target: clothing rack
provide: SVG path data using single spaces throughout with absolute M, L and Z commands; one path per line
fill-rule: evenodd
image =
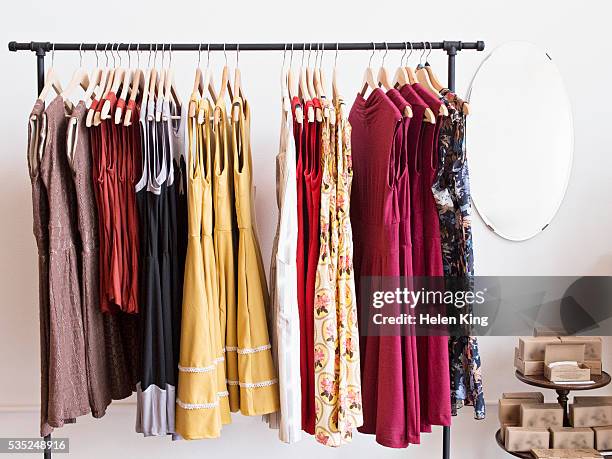
M 465 50 L 483 51 L 485 47 L 484 41 L 468 42 L 444 40 L 440 42 L 385 42 L 303 43 L 152 43 L 80 43 L 20 42 L 12 41 L 8 43 L 8 51 L 30 51 L 36 54 L 37 62 L 37 82 L 38 94 L 43 90 L 45 77 L 44 68 L 44 60 L 47 52 L 64 51 L 124 51 L 193 51 L 197 52 L 206 51 L 284 51 L 291 50 L 295 51 L 318 50 L 343 51 L 364 50 L 421 50 L 444 50 L 448 56 L 448 74 L 447 86 L 451 91 L 455 92 L 455 73 L 456 69 L 455 60 L 458 51 Z M 443 446 L 442 459 L 450 459 L 450 427 L 443 427 Z M 44 459 L 51 459 L 51 451 L 45 448 Z M 46 435 L 45 440 L 50 441 L 52 435 Z

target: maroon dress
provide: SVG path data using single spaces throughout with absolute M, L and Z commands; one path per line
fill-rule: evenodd
M 413 199 L 420 200 L 422 220 L 422 241 L 423 247 L 422 256 L 415 265 L 413 258 L 414 275 L 425 276 L 443 276 L 443 270 L 439 223 L 437 208 L 431 189 L 437 170 L 437 140 L 441 118 L 437 116 L 436 124 L 424 123 L 421 136 L 420 149 L 417 167 L 420 183 L 414 189 Z M 449 364 L 447 336 L 417 336 L 419 371 L 419 385 L 421 397 L 421 431 L 430 432 L 432 425 L 448 426 L 451 422 L 450 389 L 450 381 L 447 369 Z M 435 114 L 439 113 L 442 102 L 417 82 L 411 86 Z
M 354 234 L 354 260 L 357 297 L 358 303 L 362 277 L 369 276 L 383 276 L 398 279 L 400 272 L 399 249 L 399 227 L 400 217 L 395 173 L 397 131 L 401 129 L 402 114 L 380 89 L 375 89 L 367 100 L 358 94 L 348 117 L 352 127 L 351 138 L 354 176 L 351 198 L 351 223 Z M 393 336 L 366 336 L 369 330 L 364 330 L 363 314 L 370 314 L 358 304 L 361 323 L 360 344 L 364 425 L 358 429 L 363 433 L 376 434 L 376 442 L 389 447 L 405 447 L 408 443 L 406 425 L 406 406 L 404 402 L 403 373 L 401 341 Z M 365 318 L 368 325 L 373 323 Z
M 410 144 L 410 129 L 414 126 L 420 127 L 420 121 L 424 114 L 417 106 L 412 118 L 403 117 L 400 145 L 396 139 L 397 152 L 396 157 L 397 189 L 399 210 L 400 214 L 399 231 L 399 246 L 400 274 L 403 279 L 402 287 L 410 288 L 412 284 L 413 269 L 412 264 L 411 220 L 410 203 L 410 181 L 408 163 L 408 151 L 413 148 Z M 411 333 L 406 332 L 404 336 L 398 336 L 402 350 L 403 368 L 404 397 L 408 443 L 420 444 L 420 408 L 418 376 L 417 345 L 413 326 Z M 387 92 L 388 96 L 402 114 L 407 107 L 412 106 L 397 89 L 392 89 Z
M 399 91 L 402 96 L 411 106 L 413 114 L 406 132 L 405 150 L 406 158 L 405 168 L 409 178 L 404 185 L 403 202 L 400 202 L 400 207 L 403 211 L 400 227 L 400 235 L 403 235 L 402 241 L 406 254 L 413 260 L 410 264 L 411 276 L 418 276 L 413 264 L 417 258 L 422 259 L 423 248 L 422 239 L 422 205 L 415 199 L 411 199 L 414 192 L 417 197 L 416 187 L 420 186 L 420 175 L 416 166 L 419 151 L 421 133 L 424 115 L 427 106 L 410 85 L 404 85 Z M 415 416 L 408 420 L 408 426 L 410 443 L 420 443 L 421 422 L 420 417 L 421 403 L 420 396 L 418 350 L 417 338 L 415 334 L 409 334 L 403 337 L 404 343 L 404 349 L 413 349 L 412 359 L 405 358 L 406 362 L 412 362 L 412 369 L 408 363 L 405 367 L 405 377 L 408 382 L 412 376 L 414 382 L 413 389 L 416 393 L 417 402 Z

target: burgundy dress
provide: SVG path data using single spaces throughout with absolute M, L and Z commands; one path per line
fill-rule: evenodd
M 400 145 L 396 135 L 396 166 L 398 202 L 400 215 L 399 230 L 399 242 L 400 274 L 403 278 L 402 287 L 411 288 L 413 275 L 412 260 L 411 221 L 410 204 L 410 180 L 408 166 L 408 150 L 411 149 L 409 133 L 412 126 L 420 127 L 420 121 L 424 115 L 419 106 L 411 118 L 404 117 L 402 123 L 401 137 L 402 141 Z M 403 364 L 404 401 L 405 405 L 407 435 L 408 443 L 420 444 L 420 410 L 417 351 L 416 337 L 414 333 L 414 326 L 413 331 L 402 336 L 398 336 L 402 350 Z M 407 107 L 412 106 L 397 89 L 390 89 L 386 94 L 402 114 Z
M 400 202 L 400 207 L 403 211 L 400 227 L 400 238 L 403 234 L 402 244 L 412 261 L 410 265 L 412 277 L 418 275 L 413 266 L 414 260 L 422 258 L 423 249 L 422 238 L 422 205 L 415 199 L 411 199 L 413 193 L 418 196 L 415 188 L 420 186 L 420 175 L 417 168 L 417 162 L 424 115 L 427 105 L 410 85 L 404 85 L 399 91 L 402 96 L 411 106 L 413 115 L 407 128 L 405 146 L 406 161 L 405 166 L 409 178 L 404 186 L 403 202 Z M 409 381 L 411 375 L 414 382 L 413 387 L 417 397 L 416 414 L 413 418 L 408 420 L 408 426 L 410 443 L 420 443 L 420 433 L 421 429 L 420 412 L 421 407 L 419 377 L 417 336 L 411 334 L 403 337 L 404 343 L 404 349 L 413 349 L 412 359 L 405 358 L 406 362 L 412 362 L 412 369 L 407 363 L 405 367 L 406 380 Z
M 421 136 L 419 158 L 417 169 L 420 176 L 420 184 L 414 188 L 413 199 L 420 200 L 423 226 L 422 231 L 423 257 L 412 264 L 416 276 L 444 276 L 443 270 L 439 223 L 436 204 L 431 189 L 437 170 L 437 139 L 441 120 L 438 115 L 435 125 L 424 123 Z M 432 425 L 448 426 L 451 422 L 450 391 L 450 381 L 447 369 L 449 364 L 447 336 L 426 336 L 417 338 L 419 370 L 419 386 L 421 397 L 421 431 L 430 432 Z M 442 102 L 417 82 L 411 86 L 435 114 L 439 113 Z
M 354 176 L 351 198 L 351 223 L 354 234 L 354 260 L 356 289 L 359 293 L 363 276 L 388 276 L 397 279 L 400 273 L 399 248 L 399 225 L 400 217 L 396 184 L 395 161 L 396 131 L 401 128 L 402 114 L 380 89 L 375 89 L 367 100 L 358 94 L 348 117 L 352 127 L 351 138 Z M 404 448 L 407 444 L 403 380 L 401 340 L 391 336 L 362 336 L 367 333 L 361 324 L 360 343 L 364 423 L 359 432 L 376 434 L 376 441 L 384 446 Z M 358 311 L 361 316 L 363 312 L 358 304 Z

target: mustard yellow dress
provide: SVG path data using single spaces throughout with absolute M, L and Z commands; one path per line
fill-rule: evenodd
M 176 433 L 186 439 L 216 438 L 220 435 L 222 424 L 230 422 L 228 393 L 225 382 L 224 354 L 220 328 L 218 304 L 217 278 L 212 237 L 211 145 L 210 114 L 208 101 L 196 101 L 205 107 L 205 122 L 200 126 L 194 117 L 188 119 L 188 223 L 189 235 L 185 267 L 178 391 L 176 411 Z
M 231 135 L 231 147 L 233 159 L 233 177 L 238 234 L 237 283 L 237 350 L 240 396 L 240 411 L 246 415 L 259 415 L 276 412 L 279 408 L 279 395 L 277 374 L 273 363 L 266 318 L 269 303 L 269 299 L 263 262 L 256 232 L 253 203 L 252 166 L 250 138 L 250 112 L 248 104 L 237 97 L 232 102 L 232 107 L 238 107 L 239 116 L 237 120 L 232 120 Z M 228 319 L 228 330 L 231 325 Z
M 221 336 L 225 347 L 227 386 L 229 393 L 229 405 L 232 412 L 240 410 L 240 392 L 238 368 L 237 309 L 236 272 L 236 254 L 234 236 L 236 229 L 234 218 L 234 199 L 232 174 L 232 157 L 228 141 L 228 132 L 229 128 L 224 100 L 220 98 L 214 108 L 214 158 L 213 191 L 214 213 L 214 245 L 218 277 L 218 288 L 219 298 L 218 305 Z

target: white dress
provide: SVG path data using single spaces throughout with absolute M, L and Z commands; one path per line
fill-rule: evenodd
M 290 114 L 283 106 L 280 147 L 277 159 L 277 197 L 279 204 L 279 219 L 277 231 L 277 244 L 272 255 L 271 278 L 271 312 L 270 317 L 273 354 L 279 375 L 280 412 L 269 415 L 268 420 L 271 428 L 278 428 L 280 440 L 287 443 L 293 443 L 301 440 L 301 388 L 300 365 L 300 328 L 297 298 L 297 269 L 296 265 L 297 243 L 297 202 L 296 157 L 295 145 Z

